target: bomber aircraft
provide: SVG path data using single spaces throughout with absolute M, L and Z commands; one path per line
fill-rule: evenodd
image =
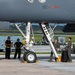
M 27 46 L 30 38 L 30 25 L 33 23 L 39 23 L 39 25 L 41 28 L 44 34 L 48 40 L 56 58 L 58 58 L 58 56 L 57 52 L 56 52 L 51 40 L 52 39 L 51 37 L 51 33 L 49 33 L 47 27 L 49 23 L 66 23 L 69 28 L 71 28 L 71 32 L 74 27 L 75 29 L 74 23 L 75 25 L 75 0 L 0 0 L 0 21 L 5 21 L 13 23 L 21 22 L 25 22 L 27 25 L 27 33 L 25 37 L 26 37 L 26 40 Z M 24 55 L 24 59 L 28 61 L 29 62 L 35 62 L 36 60 L 36 56 L 35 52 L 32 52 L 28 50 Z M 15 24 L 16 26 L 18 25 L 16 24 Z

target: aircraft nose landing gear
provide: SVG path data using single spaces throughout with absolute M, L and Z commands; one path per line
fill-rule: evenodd
M 37 59 L 37 57 L 35 53 L 31 51 L 27 51 L 29 52 L 25 52 L 23 56 L 23 60 L 28 62 L 29 63 L 35 63 Z
M 26 40 L 26 44 L 25 51 L 26 51 L 23 56 L 23 61 L 25 61 L 29 63 L 35 63 L 37 59 L 37 57 L 33 49 L 32 50 L 32 46 L 30 46 L 31 42 L 30 44 L 30 36 L 31 30 L 30 32 L 31 28 L 31 24 L 32 23 L 28 22 L 26 28 L 26 37 L 25 35 L 16 23 L 15 25 L 20 32 Z

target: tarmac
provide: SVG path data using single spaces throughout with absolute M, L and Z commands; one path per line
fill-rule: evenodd
M 32 74 L 37 75 L 75 75 L 75 58 L 74 60 L 75 55 L 73 53 L 72 58 L 73 58 L 71 63 L 69 62 L 55 62 L 53 58 L 53 62 L 50 62 L 49 57 L 51 55 L 48 54 L 44 55 L 46 54 L 39 55 L 41 54 L 37 55 L 38 59 L 39 60 L 35 63 L 28 63 L 24 62 L 26 63 L 22 62 L 22 57 L 21 60 L 17 59 L 11 59 L 13 58 L 13 55 L 11 55 L 12 58 L 10 59 L 6 59 L 5 60 L 4 55 L 0 55 L 0 75 L 34 75 Z
M 55 62 L 53 58 L 53 62 L 50 62 L 50 54 L 37 54 L 37 57 L 38 59 L 36 63 L 27 63 L 22 61 L 23 54 L 22 56 L 21 54 L 21 59 L 20 60 L 18 59 L 13 59 L 13 57 L 15 56 L 11 55 L 11 59 L 5 59 L 5 55 L 0 55 L 0 75 L 75 75 L 75 54 L 70 55 L 72 56 L 72 62 Z M 40 47 L 37 47 L 37 51 L 38 49 Z M 44 48 L 47 50 L 45 46 Z M 41 48 L 40 49 L 41 51 Z

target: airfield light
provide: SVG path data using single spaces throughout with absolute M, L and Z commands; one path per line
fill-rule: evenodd
M 45 0 L 39 0 L 40 3 L 45 3 L 47 1 Z
M 28 2 L 33 3 L 35 1 L 33 0 L 28 0 Z

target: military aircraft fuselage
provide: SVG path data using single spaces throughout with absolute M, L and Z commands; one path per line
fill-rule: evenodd
M 39 23 L 43 22 L 47 22 L 60 23 L 71 23 L 75 22 L 75 0 L 0 0 L 0 21 L 4 21 L 17 22 L 29 22 L 27 21 L 32 22 L 37 22 L 35 23 L 41 22 Z

